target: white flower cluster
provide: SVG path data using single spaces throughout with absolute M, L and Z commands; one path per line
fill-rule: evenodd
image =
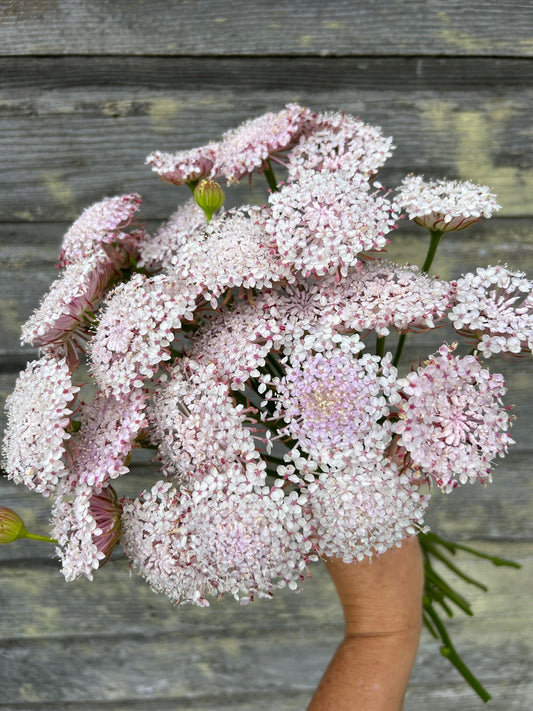
M 61 256 L 63 271 L 23 330 L 23 341 L 43 349 L 44 355 L 22 373 L 8 402 L 8 426 L 4 441 L 4 465 L 11 480 L 55 498 L 52 523 L 66 579 L 91 575 L 109 557 L 120 536 L 125 554 L 152 586 L 175 601 L 201 604 L 227 593 L 245 602 L 285 585 L 295 590 L 307 575 L 307 565 L 320 556 L 353 561 L 381 553 L 423 530 L 429 483 L 448 491 L 465 482 L 490 481 L 493 460 L 505 454 L 511 442 L 503 379 L 482 366 L 478 357 L 531 352 L 533 345 L 533 282 L 504 266 L 489 267 L 449 282 L 429 276 L 428 259 L 421 268 L 389 262 L 383 253 L 402 210 L 435 234 L 463 228 L 498 209 L 490 189 L 471 184 L 406 177 L 395 200 L 373 178 L 394 148 L 380 130 L 346 114 L 320 113 L 292 104 L 227 131 L 219 141 L 178 153 L 154 152 L 147 160 L 163 180 L 192 189 L 199 203 L 187 199 L 151 238 L 142 229 L 128 232 L 141 200 L 134 194 L 107 199 L 89 208 L 66 234 Z M 222 188 L 210 181 L 221 178 L 229 185 L 256 173 L 266 176 L 265 203 L 203 213 L 202 202 L 213 188 L 219 205 Z M 464 343 L 455 350 L 446 345 L 422 364 L 401 363 L 401 351 L 408 332 L 437 329 L 449 318 Z M 152 486 L 134 499 L 113 492 L 130 469 L 131 451 L 143 447 L 151 450 L 159 467 Z M 281 165 L 284 181 L 275 177 Z

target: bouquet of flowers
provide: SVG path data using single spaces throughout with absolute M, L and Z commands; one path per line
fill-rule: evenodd
M 461 484 L 490 481 L 492 461 L 505 455 L 512 440 L 503 377 L 489 370 L 483 361 L 497 354 L 523 354 L 533 348 L 533 283 L 522 273 L 497 264 L 446 282 L 428 274 L 440 239 L 446 232 L 464 229 L 500 208 L 488 187 L 408 175 L 395 191 L 386 191 L 375 176 L 393 150 L 392 139 L 356 118 L 289 105 L 228 131 L 219 141 L 175 154 L 155 152 L 146 160 L 162 179 L 193 192 L 153 237 L 135 220 L 142 201 L 136 193 L 109 197 L 86 209 L 65 235 L 59 259 L 60 275 L 22 330 L 22 342 L 39 348 L 39 358 L 27 364 L 7 402 L 8 423 L 3 443 L 3 465 L 10 479 L 52 499 L 51 537 L 28 533 L 16 512 L 3 508 L 0 518 L 1 542 L 27 536 L 55 542 L 65 578 L 89 577 L 106 562 L 119 541 L 133 568 L 174 602 L 207 605 L 209 598 L 230 594 L 243 603 L 285 586 L 297 590 L 308 576 L 309 564 L 320 558 L 342 558 L 346 563 L 377 555 L 417 534 L 421 537 L 426 563 L 425 620 L 446 654 L 482 696 L 485 692 L 456 654 L 436 607 L 451 615 L 450 600 L 468 613 L 468 602 L 448 585 L 432 566 L 435 559 L 473 584 L 450 560 L 457 548 L 480 554 L 428 532 L 423 522 L 432 486 L 450 492 Z M 388 261 L 385 248 L 404 214 L 429 231 L 427 258 L 420 267 Z M 135 499 L 118 494 L 119 478 L 128 474 L 133 450 L 152 449 L 158 477 Z M 450 322 L 458 336 L 412 364 L 400 361 L 407 334 L 432 330 Z M 224 189 L 256 173 L 266 177 L 265 204 L 224 208 Z

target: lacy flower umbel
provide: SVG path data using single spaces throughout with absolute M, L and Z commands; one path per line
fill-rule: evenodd
M 348 562 L 378 555 L 409 537 L 425 534 L 424 515 L 433 485 L 447 492 L 464 483 L 489 483 L 494 460 L 505 455 L 512 440 L 503 377 L 490 371 L 484 359 L 493 355 L 530 353 L 533 345 L 533 285 L 521 272 L 496 264 L 447 282 L 428 274 L 441 236 L 489 216 L 500 207 L 487 186 L 407 176 L 398 190 L 385 190 L 376 180 L 376 173 L 393 151 L 392 141 L 377 128 L 344 114 L 317 114 L 294 104 L 284 109 L 250 120 L 207 145 L 176 153 L 154 152 L 147 161 L 162 179 L 176 185 L 178 210 L 151 236 L 135 222 L 142 200 L 135 193 L 105 199 L 87 209 L 66 233 L 61 252 L 59 277 L 23 328 L 23 342 L 40 348 L 39 356 L 20 376 L 7 402 L 8 423 L 3 443 L 3 464 L 10 479 L 52 499 L 52 531 L 65 578 L 92 577 L 118 542 L 134 568 L 170 600 L 204 605 L 227 592 L 244 603 L 281 587 L 300 588 L 317 558 L 336 557 Z M 385 249 L 403 213 L 428 230 L 428 257 L 420 267 L 387 261 Z M 448 322 L 458 334 L 435 353 L 421 353 L 415 364 L 400 360 L 407 333 L 433 330 Z M 154 479 L 135 500 L 119 494 L 121 478 L 129 473 L 132 453 L 141 447 L 153 450 Z M 251 178 L 262 173 L 268 182 L 264 205 L 244 205 L 224 212 L 222 188 Z

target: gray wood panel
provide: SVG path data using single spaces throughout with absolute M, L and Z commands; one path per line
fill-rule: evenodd
M 205 55 L 385 55 L 389 54 L 531 56 L 533 52 L 530 30 L 533 17 L 533 8 L 529 2 L 502 3 L 495 0 L 466 3 L 459 0 L 382 0 L 378 3 L 346 0 L 327 2 L 319 0 L 295 0 L 289 3 L 237 0 L 222 5 L 211 0 L 98 0 L 88 3 L 70 0 L 3 0 L 0 42 L 3 54 L 12 55 L 88 54 Z
M 244 608 L 228 598 L 207 609 L 172 607 L 167 600 L 150 592 L 138 578 L 128 579 L 121 561 L 111 561 L 92 584 L 82 580 L 68 585 L 58 580 L 55 571 L 37 566 L 30 570 L 0 569 L 2 576 L 2 615 L 0 619 L 3 692 L 0 709 L 114 709 L 145 708 L 150 711 L 174 708 L 201 709 L 302 709 L 341 636 L 341 619 L 331 582 L 321 565 L 313 566 L 313 576 L 299 595 L 282 590 L 271 601 L 259 600 Z M 467 591 L 477 613 L 473 619 L 450 621 L 454 641 L 495 697 L 491 709 L 525 711 L 531 684 L 527 681 L 533 650 L 531 639 L 532 610 L 528 600 L 533 561 L 529 545 L 495 543 L 485 545 L 492 554 L 519 559 L 525 566 L 520 573 L 493 568 L 475 560 L 468 571 L 489 585 L 491 594 Z M 461 703 L 460 709 L 480 710 L 483 704 L 467 690 L 455 671 L 439 659 L 436 644 L 424 634 L 406 705 L 406 711 L 426 711 L 429 700 L 436 711 L 449 711 L 450 703 Z
M 382 173 L 382 182 L 393 186 L 409 170 L 439 176 L 460 177 L 482 183 L 490 182 L 500 197 L 507 216 L 531 215 L 533 202 L 533 149 L 529 139 L 533 94 L 533 83 L 527 71 L 522 77 L 521 61 L 497 75 L 490 84 L 490 65 L 484 64 L 478 81 L 474 65 L 461 82 L 438 85 L 438 72 L 447 73 L 447 65 L 440 66 L 432 60 L 425 76 L 424 63 L 404 62 L 393 87 L 390 82 L 390 67 L 360 62 L 355 71 L 343 60 L 328 60 L 319 73 L 312 62 L 301 65 L 293 80 L 285 60 L 255 60 L 252 68 L 245 70 L 243 88 L 236 63 L 221 66 L 216 87 L 211 78 L 205 87 L 194 78 L 206 70 L 191 60 L 184 60 L 185 83 L 164 88 L 159 82 L 149 83 L 163 60 L 148 60 L 140 74 L 143 82 L 133 87 L 138 66 L 126 65 L 122 80 L 112 73 L 106 85 L 103 63 L 94 72 L 83 70 L 79 59 L 69 73 L 69 60 L 62 61 L 55 81 L 52 60 L 45 60 L 46 77 L 41 85 L 39 71 L 33 80 L 31 66 L 11 67 L 6 85 L 0 88 L 0 155 L 4 156 L 0 187 L 3 196 L 0 221 L 49 221 L 75 218 L 85 205 L 104 196 L 134 189 L 145 197 L 145 217 L 160 219 L 172 209 L 177 193 L 174 187 L 162 184 L 144 163 L 146 155 L 155 150 L 174 151 L 203 144 L 246 119 L 295 101 L 317 110 L 343 110 L 381 127 L 386 135 L 393 135 L 397 149 Z M 173 65 L 176 75 L 182 74 L 180 63 Z M 343 77 L 336 84 L 327 77 Z M 402 73 L 411 80 L 404 84 Z M 75 83 L 80 71 L 80 87 Z M 313 81 L 315 72 L 321 81 Z

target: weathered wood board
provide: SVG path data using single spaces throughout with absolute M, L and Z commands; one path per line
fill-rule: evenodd
M 533 45 L 530 30 L 533 19 L 533 8 L 529 2 L 502 3 L 495 0 L 482 0 L 476 3 L 457 0 L 381 0 L 377 2 L 342 0 L 333 3 L 319 0 L 295 0 L 289 3 L 237 0 L 222 5 L 211 0 L 103 0 L 87 3 L 76 0 L 3 0 L 0 39 L 5 54 L 160 55 L 319 55 L 468 55 L 533 56 Z

